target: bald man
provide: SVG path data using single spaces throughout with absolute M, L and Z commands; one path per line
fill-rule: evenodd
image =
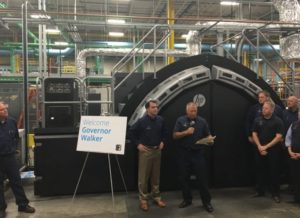
M 173 133 L 173 137 L 178 143 L 179 156 L 178 159 L 178 169 L 180 182 L 181 184 L 183 200 L 178 207 L 180 208 L 184 208 L 192 204 L 192 194 L 191 190 L 190 183 L 191 170 L 193 170 L 197 180 L 197 184 L 201 197 L 204 209 L 210 213 L 213 212 L 213 208 L 211 204 L 211 196 L 209 192 L 207 183 L 206 166 L 206 161 L 204 155 L 204 145 L 196 143 L 201 139 L 211 136 L 206 120 L 198 116 L 198 107 L 195 103 L 191 102 L 186 105 L 186 115 L 179 117 L 176 122 Z
M 285 134 L 292 123 L 298 120 L 298 110 L 299 112 L 298 103 L 298 98 L 295 96 L 289 96 L 287 100 L 287 108 L 283 113 L 283 119 L 285 127 Z

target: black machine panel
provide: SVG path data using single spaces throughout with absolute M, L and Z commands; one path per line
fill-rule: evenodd
M 46 127 L 75 127 L 76 123 L 77 120 L 78 122 L 78 116 L 80 115 L 76 115 L 76 112 L 75 108 L 77 108 L 77 112 L 79 113 L 79 107 L 73 104 L 46 104 L 45 107 L 45 111 Z
M 74 102 L 79 101 L 78 86 L 77 81 L 73 78 L 46 78 L 44 82 L 45 108 L 45 127 L 49 128 L 54 127 L 76 127 L 80 119 L 80 107 L 79 103 Z M 62 103 L 67 102 L 69 103 Z
M 225 84 L 217 82 L 209 82 L 193 88 L 182 93 L 176 97 L 176 101 L 172 101 L 159 112 L 165 119 L 169 130 L 171 131 L 175 124 L 176 119 L 185 113 L 185 104 L 190 101 L 199 94 L 205 96 L 205 104 L 199 110 L 199 115 L 205 118 L 209 124 L 212 135 L 217 135 L 214 146 L 210 146 L 206 147 L 206 155 L 209 172 L 209 181 L 212 186 L 217 187 L 244 186 L 253 183 L 253 178 L 251 153 L 252 151 L 251 146 L 247 141 L 246 133 L 244 125 L 247 110 L 254 101 L 247 96 L 247 94 L 242 92 L 238 89 L 234 88 L 230 88 Z M 161 176 L 161 185 L 163 189 L 173 189 L 178 187 L 177 177 L 176 156 L 176 142 L 170 139 L 163 153 L 162 169 Z M 240 106 L 235 106 L 238 101 Z M 225 96 L 232 96 L 229 99 Z M 225 103 L 224 99 L 228 99 Z M 169 137 L 171 138 L 171 132 Z
M 34 190 L 36 195 L 46 196 L 55 195 L 69 195 L 74 193 L 78 179 L 84 163 L 87 153 L 76 151 L 77 141 L 77 130 L 57 128 L 49 129 L 37 129 L 35 132 L 35 141 L 36 145 L 35 150 L 35 173 L 36 177 L 34 185 Z M 110 180 L 108 164 L 108 154 L 103 154 L 91 153 L 88 158 L 80 184 L 78 189 L 78 193 L 84 193 L 107 192 L 111 190 L 110 185 Z M 123 155 L 117 156 L 123 173 L 126 185 L 129 190 L 135 190 L 136 167 L 136 149 L 126 145 L 125 151 L 127 155 Z M 115 156 L 111 155 L 114 190 L 117 191 L 121 191 L 125 190 Z
M 44 84 L 45 101 L 72 101 L 79 100 L 78 91 L 78 84 L 74 78 L 49 78 L 45 79 Z

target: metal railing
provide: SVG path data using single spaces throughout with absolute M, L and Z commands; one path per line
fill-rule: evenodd
M 284 79 L 280 71 L 272 62 L 263 51 L 261 48 L 263 41 L 263 47 L 267 48 L 268 56 L 272 58 L 280 61 L 285 65 L 289 72 L 293 74 L 295 73 L 295 69 L 291 66 L 289 62 L 285 60 L 275 48 L 262 31 L 264 28 L 247 28 L 222 42 L 214 45 L 210 47 L 211 52 L 215 53 L 216 48 L 221 47 L 223 48 L 227 57 L 239 63 L 241 63 L 242 52 L 245 47 L 245 42 L 247 42 L 249 51 L 251 50 L 255 52 L 256 70 L 258 76 L 259 61 L 263 61 L 275 74 L 280 80 L 278 83 L 282 91 L 282 86 L 287 91 L 283 91 L 289 95 L 294 93 L 295 88 L 293 82 L 290 82 Z M 275 90 L 274 84 L 270 84 L 270 82 L 266 80 Z M 235 44 L 231 43 L 234 40 Z
M 153 56 L 154 60 L 154 77 L 156 77 L 156 71 L 155 67 L 156 63 L 156 56 L 155 51 L 169 38 L 171 30 L 170 27 L 163 25 L 155 25 L 148 31 L 136 45 L 132 48 L 128 54 L 123 57 L 113 68 L 111 72 L 112 77 L 114 78 L 115 74 L 121 70 L 124 67 L 131 61 L 135 63 L 134 61 L 137 54 L 142 53 L 143 59 L 135 66 L 133 68 L 123 80 L 118 83 L 118 85 L 114 86 L 113 87 L 113 91 L 114 90 L 120 87 L 129 76 L 139 68 L 142 64 L 149 59 L 149 57 Z M 143 51 L 145 47 L 145 42 L 146 38 L 152 34 L 153 32 L 153 50 L 145 57 L 144 58 L 144 53 Z M 165 33 L 159 41 L 157 41 L 157 30 L 160 28 L 165 28 L 163 29 L 167 31 Z
M 111 99 L 111 81 L 112 81 L 110 76 L 104 76 L 100 77 L 90 76 L 82 78 L 76 77 L 46 77 L 36 79 L 36 87 L 37 93 L 36 104 L 37 108 L 36 113 L 37 126 L 40 126 L 41 121 L 41 127 L 45 127 L 46 119 L 46 112 L 45 105 L 60 105 L 69 104 L 78 105 L 79 109 L 79 115 L 89 115 L 87 112 L 87 106 L 93 104 L 99 104 L 102 111 L 99 111 L 99 115 L 108 113 L 110 114 L 113 107 L 113 102 Z M 77 98 L 79 99 L 66 101 L 67 100 L 47 100 L 46 102 L 45 80 L 55 78 L 72 78 L 76 82 L 78 87 L 77 92 L 73 94 L 79 97 Z M 87 87 L 89 86 L 89 80 L 94 80 L 104 79 L 104 83 L 100 81 L 100 85 L 96 86 L 94 85 L 95 88 L 103 88 L 103 92 L 101 97 L 105 99 L 95 100 L 88 100 L 88 91 Z M 107 110 L 103 111 L 104 107 Z

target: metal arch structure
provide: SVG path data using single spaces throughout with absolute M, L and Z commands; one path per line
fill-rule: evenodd
M 130 117 L 129 121 L 129 125 L 131 125 L 137 121 L 145 113 L 144 104 L 150 99 L 156 99 L 161 109 L 169 102 L 176 98 L 179 93 L 190 88 L 206 82 L 212 81 L 213 80 L 228 84 L 245 92 L 254 99 L 256 99 L 256 94 L 261 90 L 265 90 L 269 91 L 274 102 L 282 106 L 282 103 L 276 94 L 266 82 L 261 79 L 257 79 L 257 76 L 254 72 L 240 64 L 222 57 L 208 54 L 204 54 L 184 59 L 164 68 L 158 72 L 158 79 L 156 80 L 149 78 L 145 82 L 138 90 L 134 90 L 135 93 L 128 95 L 131 96 L 127 104 L 121 112 L 121 115 L 126 115 Z M 138 105 L 131 103 L 132 98 L 139 101 Z M 135 107 L 134 111 L 130 110 L 131 106 Z M 185 70 L 182 66 L 188 66 Z
M 158 100 L 160 112 L 158 113 L 164 117 L 167 129 L 171 132 L 178 117 L 185 114 L 185 104 L 198 98 L 204 103 L 199 110 L 199 114 L 206 119 L 210 128 L 212 134 L 217 136 L 214 146 L 206 149 L 208 156 L 208 168 L 210 173 L 209 180 L 210 185 L 216 187 L 225 187 L 248 186 L 254 184 L 254 177 L 252 146 L 248 141 L 245 124 L 248 110 L 250 106 L 257 102 L 257 92 L 261 90 L 265 90 L 269 92 L 273 101 L 282 107 L 283 105 L 276 93 L 263 79 L 259 79 L 254 72 L 242 65 L 234 61 L 219 56 L 208 54 L 203 54 L 196 56 L 186 58 L 169 65 L 157 72 L 157 79 L 146 78 L 142 84 L 138 84 L 135 90 L 128 94 L 128 99 L 120 115 L 128 117 L 130 126 L 143 115 L 145 111 L 144 106 L 145 102 L 150 98 Z M 176 141 L 173 141 L 170 133 L 167 139 L 162 158 L 161 175 L 161 190 L 173 190 L 179 188 L 179 184 L 175 179 L 177 176 L 176 166 L 177 157 Z
M 145 97 L 138 106 L 129 121 L 129 125 L 131 125 L 137 121 L 141 117 L 142 117 L 145 112 L 144 104 L 150 99 L 156 99 L 161 108 L 162 107 L 177 96 L 177 94 L 184 90 L 192 87 L 197 84 L 206 82 L 211 79 L 210 74 L 210 70 L 202 65 L 197 67 L 189 68 L 174 75 L 168 78 L 162 82 L 147 95 Z
M 230 70 L 220 67 L 213 65 L 212 67 L 212 71 L 208 68 L 202 65 L 196 67 L 190 68 L 179 72 L 163 81 L 159 85 L 146 95 L 138 106 L 133 114 L 130 119 L 128 124 L 131 125 L 135 123 L 138 119 L 142 117 L 145 112 L 144 106 L 149 99 L 156 99 L 160 107 L 161 108 L 169 102 L 176 98 L 179 93 L 183 91 L 198 85 L 209 81 L 210 80 L 217 80 L 224 83 L 227 83 L 240 89 L 246 92 L 250 95 L 255 98 L 258 91 L 263 90 L 258 86 L 252 82 L 248 79 Z

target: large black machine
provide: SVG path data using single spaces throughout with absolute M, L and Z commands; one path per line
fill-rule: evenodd
M 164 117 L 169 132 L 169 136 L 162 156 L 161 185 L 161 190 L 174 190 L 179 188 L 177 177 L 177 155 L 176 142 L 172 140 L 172 132 L 176 119 L 180 116 L 185 114 L 186 103 L 193 101 L 199 106 L 199 115 L 206 119 L 212 134 L 217 136 L 213 146 L 206 146 L 206 156 L 208 161 L 209 181 L 210 186 L 217 187 L 232 187 L 253 185 L 254 181 L 253 146 L 248 142 L 245 126 L 245 121 L 249 107 L 256 103 L 256 95 L 258 91 L 263 90 L 269 91 L 274 102 L 279 105 L 283 106 L 278 96 L 264 80 L 259 78 L 253 71 L 238 63 L 216 55 L 204 54 L 183 59 L 165 67 L 156 73 L 156 78 L 148 74 L 144 80 L 139 80 L 138 84 L 134 83 L 135 75 L 130 78 L 114 92 L 117 97 L 116 108 L 120 108 L 119 115 L 128 117 L 129 125 L 137 121 L 145 112 L 144 105 L 150 98 L 158 100 L 159 108 L 159 114 Z M 40 177 L 35 189 L 37 194 L 43 195 L 64 194 L 72 194 L 75 188 L 74 179 L 79 176 L 84 157 L 81 152 L 76 152 L 76 137 L 67 139 L 68 143 L 61 143 L 58 135 L 56 142 L 53 136 L 50 142 L 44 142 L 45 147 L 41 146 L 38 159 L 40 163 L 36 162 Z M 93 154 L 92 160 L 88 164 L 84 174 L 84 182 L 79 187 L 79 193 L 88 193 L 110 191 L 109 185 L 107 154 Z M 137 148 L 129 142 L 126 145 L 125 155 L 117 158 L 122 162 L 121 167 L 128 190 L 137 190 Z M 116 167 L 113 173 L 116 181 L 121 181 L 119 172 Z M 124 190 L 123 183 L 116 182 L 116 190 Z M 55 153 L 55 160 L 48 158 L 53 157 L 50 152 Z M 58 175 L 59 170 L 60 180 L 54 180 Z M 63 160 L 68 157 L 67 163 L 63 164 Z M 70 146 L 64 149 L 58 149 L 65 146 Z M 52 189 L 45 189 L 50 185 Z M 53 165 L 54 161 L 58 164 Z M 131 86 L 127 84 L 136 84 Z

